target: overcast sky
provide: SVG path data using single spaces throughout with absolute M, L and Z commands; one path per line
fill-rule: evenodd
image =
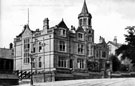
M 28 13 L 27 9 L 29 8 L 29 13 L 30 13 L 29 17 L 30 23 L 30 28 L 33 30 L 38 29 L 36 28 L 43 29 L 43 19 L 47 17 L 49 18 L 50 22 L 50 27 L 54 26 L 59 23 L 62 19 L 63 18 L 65 22 L 70 29 L 71 25 L 75 26 L 77 29 L 78 25 L 78 14 L 81 12 L 84 0 L 1 0 L 1 18 L 0 37 L 0 47 L 4 47 L 8 48 L 9 47 L 9 43 L 13 41 L 16 36 L 22 32 L 23 28 L 24 25 L 27 24 L 28 17 Z M 86 5 L 87 3 L 88 10 L 92 15 L 92 26 L 95 31 L 95 42 L 98 43 L 99 37 L 100 36 L 104 37 L 106 41 L 106 42 L 114 40 L 113 39 L 116 35 L 119 43 L 123 43 L 125 42 L 124 35 L 126 32 L 124 28 L 135 25 L 135 0 L 86 0 Z

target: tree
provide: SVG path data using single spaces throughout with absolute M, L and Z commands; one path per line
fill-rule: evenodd
M 121 59 L 124 60 L 127 56 L 127 58 L 132 60 L 133 65 L 135 65 L 135 26 L 127 26 L 129 27 L 125 28 L 127 30 L 127 34 L 125 34 L 125 42 L 128 43 L 121 46 L 121 47 L 116 50 L 116 53 L 117 55 L 122 54 Z
M 112 71 L 114 72 L 119 71 L 120 65 L 121 64 L 119 60 L 115 55 L 111 55 L 110 58 L 110 59 L 112 62 Z

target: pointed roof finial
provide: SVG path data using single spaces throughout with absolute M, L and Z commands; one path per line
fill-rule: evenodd
M 87 8 L 86 1 L 84 0 L 84 2 L 81 13 L 78 15 L 78 18 L 83 17 L 87 17 L 85 16 L 90 17 L 92 18 L 91 14 L 89 13 Z
M 28 26 L 29 24 L 29 7 L 28 9 Z
M 82 9 L 81 13 L 89 13 L 87 8 L 86 1 L 84 0 L 83 8 Z
M 57 25 L 59 27 L 68 28 L 65 23 L 62 17 L 62 21 Z

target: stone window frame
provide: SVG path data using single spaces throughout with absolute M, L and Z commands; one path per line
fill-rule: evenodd
M 29 64 L 30 62 L 29 54 L 30 46 L 30 38 L 26 38 L 23 40 L 24 46 L 24 61 L 23 59 L 24 64 Z
M 83 18 L 83 25 L 86 26 L 87 24 L 87 18 Z
M 84 59 L 78 58 L 77 61 L 77 68 L 80 69 L 84 69 L 85 67 L 85 62 L 84 64 L 85 60 Z
M 42 57 L 39 57 L 38 60 L 38 67 L 41 68 L 42 66 Z
M 62 52 L 66 52 L 66 41 L 60 40 L 59 39 L 58 48 L 59 46 L 59 51 Z
M 90 44 L 88 44 L 88 56 L 93 56 L 93 46 Z
M 78 47 L 77 51 L 78 49 L 78 54 L 84 54 L 84 44 L 82 44 L 78 43 Z
M 78 32 L 77 35 L 78 40 L 82 40 L 83 42 L 84 38 L 84 33 L 80 32 Z
M 66 57 L 64 56 L 58 56 L 58 68 L 68 68 L 68 61 Z
M 43 51 L 42 50 L 42 44 L 43 43 L 39 42 L 39 52 Z
M 66 29 L 62 28 L 60 28 L 60 29 L 60 36 L 66 37 L 66 32 L 67 34 Z

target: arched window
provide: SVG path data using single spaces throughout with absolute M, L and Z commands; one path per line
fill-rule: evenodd
M 42 67 L 41 57 L 39 57 L 39 67 Z
M 79 20 L 79 25 L 82 26 L 82 19 Z

